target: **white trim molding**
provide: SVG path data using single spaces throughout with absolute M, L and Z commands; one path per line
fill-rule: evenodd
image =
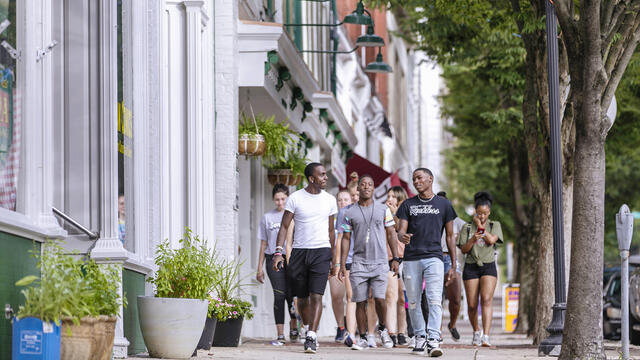
M 352 150 L 356 146 L 358 141 L 352 128 L 348 122 L 339 104 L 334 96 L 331 92 L 318 92 L 313 94 L 312 101 L 314 108 L 321 109 L 326 109 L 330 118 L 333 119 L 350 147 Z

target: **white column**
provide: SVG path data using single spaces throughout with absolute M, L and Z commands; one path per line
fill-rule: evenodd
M 187 105 L 186 109 L 187 123 L 187 193 L 188 225 L 195 234 L 202 235 L 204 226 L 203 167 L 203 138 L 202 103 L 202 59 L 201 55 L 202 47 L 201 35 L 202 23 L 201 9 L 205 1 L 183 1 L 186 13 L 185 29 L 186 39 L 186 95 Z
M 127 257 L 127 253 L 118 237 L 118 216 L 117 212 L 118 184 L 117 127 L 117 8 L 116 1 L 110 0 L 100 0 L 100 14 L 99 45 L 100 49 L 99 66 L 99 78 L 101 130 L 100 164 L 101 172 L 100 198 L 101 216 L 100 237 L 91 253 L 91 257 L 100 263 L 122 264 Z M 114 357 L 123 358 L 127 356 L 127 349 L 129 342 L 124 338 L 121 307 L 117 323 L 114 344 Z M 119 294 L 123 295 L 121 286 Z
M 238 238 L 238 198 L 237 145 L 238 113 L 238 78 L 236 63 L 238 55 L 237 32 L 238 0 L 215 0 L 214 20 L 215 24 L 215 91 L 215 105 L 216 117 L 215 132 L 216 140 L 215 149 L 216 169 L 215 184 L 216 192 L 215 196 L 216 212 L 215 223 L 218 250 L 227 257 L 235 257 Z
M 53 127 L 52 87 L 53 63 L 51 53 L 40 55 L 39 51 L 52 44 L 51 4 L 47 1 L 41 4 L 33 2 L 18 2 L 18 16 L 24 14 L 22 21 L 25 31 L 19 33 L 19 81 L 24 82 L 22 114 L 22 149 L 23 153 L 20 176 L 18 209 L 31 219 L 52 237 L 61 237 L 66 235 L 65 231 L 60 227 L 52 212 L 54 186 L 53 169 L 55 165 L 53 138 L 54 134 Z M 51 51 L 61 51 L 60 48 L 53 47 Z

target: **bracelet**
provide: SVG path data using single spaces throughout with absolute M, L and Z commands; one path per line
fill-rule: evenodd
M 283 251 L 283 247 L 281 246 L 276 246 L 275 249 L 276 251 L 280 250 L 280 252 Z
M 395 261 L 398 262 L 399 265 L 402 261 L 401 259 L 397 257 L 393 257 L 391 260 L 391 261 Z
M 336 263 L 335 265 L 334 263 L 334 267 L 335 267 L 339 268 L 341 264 L 340 263 Z
M 275 251 L 274 256 L 282 256 L 282 253 L 278 252 L 276 252 Z

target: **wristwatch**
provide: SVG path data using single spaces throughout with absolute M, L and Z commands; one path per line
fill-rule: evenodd
M 402 261 L 402 259 L 398 257 L 394 257 L 390 260 L 393 261 L 399 262 L 398 263 L 399 265 Z

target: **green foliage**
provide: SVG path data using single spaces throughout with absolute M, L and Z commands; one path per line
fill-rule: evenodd
M 81 318 L 87 316 L 95 317 L 101 315 L 113 316 L 119 313 L 120 306 L 126 305 L 126 299 L 122 298 L 118 290 L 120 281 L 119 270 L 116 265 L 99 265 L 93 260 L 84 261 L 76 254 L 65 254 L 63 249 L 59 244 L 52 242 L 43 247 L 42 253 L 34 251 L 34 255 L 37 259 L 42 274 L 41 278 L 31 275 L 23 278 L 16 283 L 17 286 L 30 286 L 22 291 L 26 303 L 20 307 L 17 314 L 19 318 L 30 316 L 60 324 L 60 318 L 64 316 L 69 317 L 76 322 Z
M 634 184 L 640 184 L 640 129 L 640 68 L 640 50 L 636 50 L 616 92 L 616 97 L 618 108 L 616 120 L 608 134 L 605 145 L 606 157 L 605 225 L 605 261 L 612 263 L 619 263 L 615 225 L 615 216 L 622 204 L 627 203 L 632 211 L 640 211 L 640 195 Z M 640 241 L 640 222 L 636 221 L 632 246 L 632 253 L 638 253 Z
M 238 299 L 233 299 L 225 301 L 219 297 L 214 299 L 210 298 L 209 309 L 209 313 L 219 321 L 225 321 L 231 319 L 235 319 L 243 316 L 246 319 L 252 319 L 254 315 L 250 301 L 249 302 Z
M 156 286 L 156 297 L 200 299 L 204 300 L 208 298 L 210 292 L 221 279 L 219 261 L 216 251 L 209 249 L 205 240 L 200 239 L 197 235 L 192 235 L 190 228 L 185 228 L 185 232 L 180 242 L 181 248 L 172 250 L 170 241 L 167 239 L 157 246 L 155 261 L 158 268 L 153 277 L 146 280 Z

